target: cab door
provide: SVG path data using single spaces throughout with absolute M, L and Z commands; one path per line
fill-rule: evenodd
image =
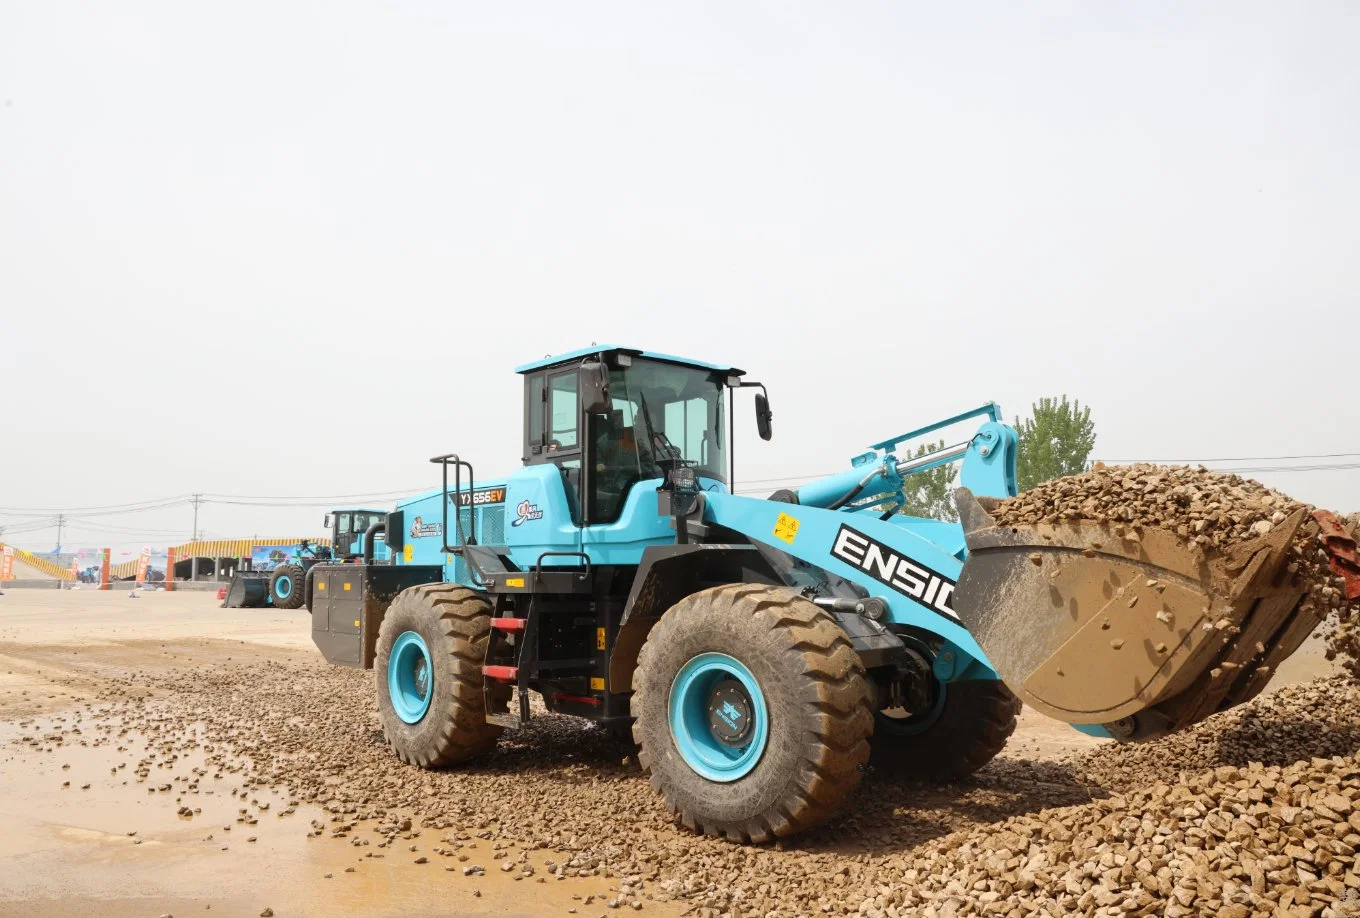
M 520 567 L 531 568 L 543 552 L 580 552 L 586 446 L 579 394 L 579 377 L 575 366 L 534 373 L 526 379 L 524 467 L 507 481 L 505 541 Z M 570 559 L 558 559 L 555 563 L 571 563 Z

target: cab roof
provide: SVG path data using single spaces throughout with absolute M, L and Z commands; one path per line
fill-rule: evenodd
M 646 351 L 607 344 L 586 347 L 556 355 L 550 355 L 538 360 L 515 367 L 515 373 L 525 374 L 544 368 L 575 361 L 588 356 L 614 352 L 723 373 L 732 376 L 744 375 L 744 371 L 725 364 L 716 364 L 673 356 L 656 352 Z

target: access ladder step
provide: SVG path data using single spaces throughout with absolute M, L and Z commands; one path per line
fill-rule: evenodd
M 520 632 L 524 631 L 527 623 L 527 619 L 517 618 L 491 618 L 490 623 L 492 628 L 497 630 L 511 632 Z
M 519 717 L 506 713 L 490 713 L 486 715 L 486 722 L 495 725 L 510 729 L 516 729 L 521 725 L 521 721 Z
M 484 665 L 482 669 L 484 675 L 488 678 L 500 681 L 516 681 L 518 674 L 518 667 L 501 665 Z

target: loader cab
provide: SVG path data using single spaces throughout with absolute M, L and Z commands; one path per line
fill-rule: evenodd
M 336 510 L 326 515 L 325 526 L 330 530 L 334 555 L 338 559 L 359 556 L 362 552 L 362 539 L 369 526 L 377 522 L 384 522 L 386 518 L 386 511 L 355 509 L 353 510 Z
M 725 485 L 728 479 L 729 435 L 726 389 L 737 381 L 743 371 L 644 351 L 609 347 L 587 349 L 517 368 L 525 377 L 524 465 L 553 464 L 560 470 L 573 522 L 578 527 L 616 522 L 632 489 L 640 482 L 662 479 L 675 467 L 692 467 L 699 478 Z

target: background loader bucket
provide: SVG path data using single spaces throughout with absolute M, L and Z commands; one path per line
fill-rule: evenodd
M 237 572 L 231 581 L 223 607 L 230 608 L 249 608 L 262 607 L 267 605 L 269 577 L 267 572 Z
M 1306 588 L 1287 571 L 1286 558 L 1294 534 L 1307 517 L 1302 508 L 1266 534 L 1236 546 L 1230 554 L 1211 557 L 1173 532 L 1078 521 L 1062 525 L 998 526 L 967 488 L 955 494 L 970 551 L 954 595 L 953 607 L 1007 686 L 1029 705 L 1049 716 L 1076 724 L 1102 724 L 1120 739 L 1150 739 L 1179 729 L 1259 694 L 1277 664 L 1295 651 L 1321 619 L 1299 607 Z

